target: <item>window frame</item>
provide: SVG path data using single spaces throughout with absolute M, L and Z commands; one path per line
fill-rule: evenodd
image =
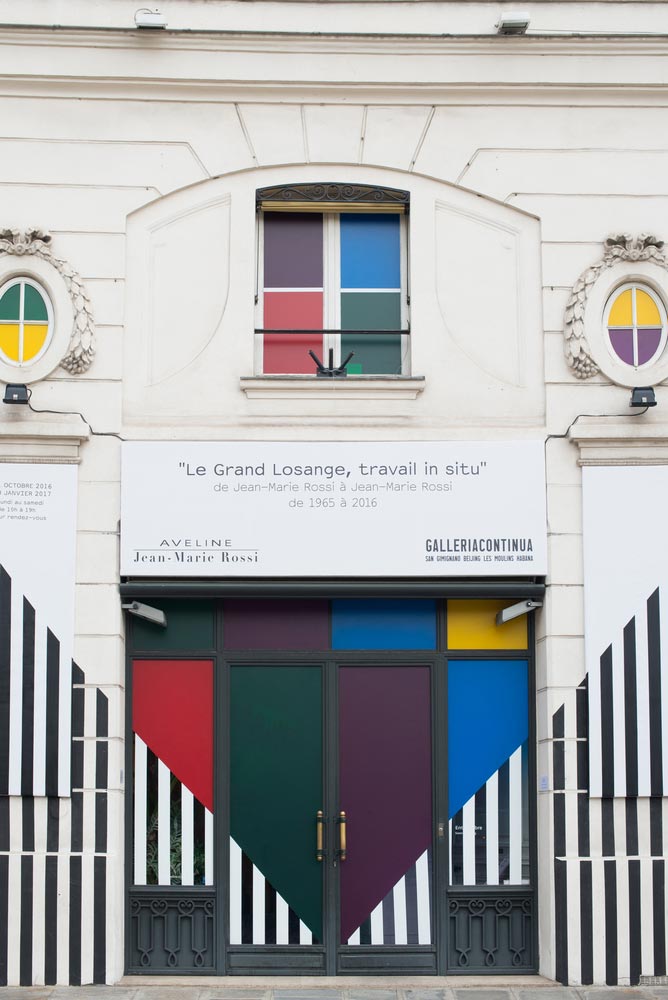
M 13 286 L 20 286 L 19 299 L 19 316 L 16 322 L 0 319 L 0 328 L 10 325 L 19 325 L 19 355 L 23 354 L 23 328 L 27 325 L 34 325 L 37 321 L 25 321 L 25 286 L 33 288 L 40 296 L 46 308 L 47 316 L 46 322 L 47 330 L 43 345 L 32 357 L 15 361 L 8 357 L 0 346 L 0 362 L 18 370 L 25 369 L 37 363 L 49 349 L 54 337 L 54 309 L 50 294 L 45 287 L 32 276 L 23 273 L 12 275 L 0 283 L 0 301 Z M 38 325 L 44 325 L 42 320 Z
M 288 185 L 257 189 L 256 194 L 256 249 L 254 346 L 253 350 L 254 372 L 257 377 L 296 377 L 305 378 L 316 377 L 315 363 L 312 373 L 265 373 L 264 368 L 264 346 L 266 332 L 274 332 L 264 326 L 264 216 L 268 212 L 319 213 L 323 219 L 323 329 L 314 333 L 322 333 L 322 363 L 327 366 L 331 348 L 335 367 L 342 362 L 341 334 L 356 332 L 341 329 L 340 218 L 347 214 L 396 214 L 400 216 L 399 234 L 400 298 L 400 328 L 390 332 L 399 334 L 401 366 L 399 373 L 351 373 L 349 377 L 357 379 L 411 376 L 410 337 L 410 283 L 408 222 L 410 199 L 408 192 L 397 189 L 335 183 L 317 184 Z

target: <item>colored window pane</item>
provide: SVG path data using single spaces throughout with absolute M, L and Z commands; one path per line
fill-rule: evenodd
M 512 602 L 500 600 L 448 600 L 447 605 L 447 643 L 449 649 L 526 649 L 528 644 L 527 627 L 527 616 L 522 616 L 500 625 L 496 625 L 496 614 Z
M 329 648 L 329 603 L 325 600 L 241 600 L 231 599 L 224 602 L 223 635 L 225 649 L 248 650 L 269 649 L 320 650 Z
M 610 326 L 619 326 L 630 325 L 633 321 L 633 298 L 631 289 L 627 289 L 616 298 L 609 313 L 608 321 Z
M 273 334 L 264 334 L 264 372 L 268 374 L 283 374 L 287 373 L 306 374 L 313 374 L 315 370 L 315 364 L 309 353 L 312 349 L 322 360 L 322 337 L 310 334 L 291 334 L 287 335 Z
M 19 325 L 10 323 L 0 324 L 0 350 L 7 359 L 14 362 L 19 362 Z
M 401 326 L 401 298 L 399 292 L 341 292 L 341 328 L 355 330 L 399 330 Z
M 401 374 L 402 351 L 401 346 L 401 333 L 392 334 L 367 336 L 354 334 L 343 334 L 341 338 L 341 351 L 344 358 L 350 351 L 354 351 L 354 357 L 347 367 L 350 374 Z
M 528 700 L 528 666 L 526 660 L 455 660 L 448 663 L 447 711 L 448 715 L 448 785 L 451 855 L 451 883 L 456 884 L 519 884 L 529 879 L 529 788 L 528 747 L 529 725 Z
M 270 292 L 266 291 L 264 297 L 264 328 L 273 330 L 278 329 L 292 330 L 305 329 L 323 329 L 323 295 L 322 291 L 312 292 Z
M 128 622 L 131 626 L 131 642 L 133 650 L 162 651 L 187 651 L 210 650 L 214 644 L 214 606 L 210 601 L 150 600 L 150 605 L 164 611 L 166 618 L 166 628 L 130 615 Z
M 436 625 L 436 602 L 431 600 L 375 599 L 341 599 L 332 601 L 332 649 L 435 649 L 437 632 Z
M 666 337 L 666 317 L 663 305 L 655 294 L 649 289 L 632 285 L 621 290 L 612 298 L 608 306 L 606 320 L 608 341 L 613 354 L 626 365 L 637 367 L 649 364 L 656 359 L 663 349 Z
M 661 343 L 662 332 L 662 328 L 653 329 L 638 329 L 638 364 L 642 365 L 651 361 L 658 351 Z
M 340 218 L 341 266 L 341 288 L 399 288 L 401 284 L 400 261 L 400 219 L 399 215 L 342 214 Z
M 264 288 L 323 288 L 323 217 L 317 213 L 279 213 L 265 213 L 264 220 Z
M 48 322 L 48 316 L 46 304 L 40 292 L 34 287 L 29 285 L 25 285 L 24 290 L 24 319 L 28 322 Z
M 5 361 L 19 365 L 32 361 L 39 357 L 48 344 L 52 329 L 51 306 L 44 292 L 35 282 L 27 278 L 15 278 L 8 282 L 0 292 L 0 352 Z
M 609 337 L 614 353 L 625 363 L 629 365 L 634 365 L 634 329 L 617 329 L 609 328 Z
M 649 294 L 641 289 L 636 289 L 636 320 L 639 325 L 647 326 L 652 325 L 661 325 L 661 317 L 655 301 L 651 298 Z
M 5 291 L 0 297 L 0 320 L 17 321 L 19 317 L 20 307 L 20 287 L 19 283 L 15 283 Z
M 36 356 L 42 349 L 46 341 L 49 329 L 47 324 L 24 324 L 23 333 L 23 350 L 24 360 L 28 360 Z

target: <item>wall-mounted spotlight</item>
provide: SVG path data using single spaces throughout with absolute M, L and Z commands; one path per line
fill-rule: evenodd
M 530 16 L 528 11 L 505 11 L 500 14 L 499 19 L 495 26 L 497 30 L 497 33 L 506 35 L 513 34 L 523 34 L 527 31 L 530 21 Z
M 164 29 L 167 25 L 167 20 L 164 14 L 158 9 L 141 8 L 134 14 L 135 26 L 142 29 Z
M 165 613 L 160 609 L 135 601 L 121 604 L 122 609 L 127 611 L 133 615 L 160 627 L 167 627 L 167 621 Z
M 28 404 L 31 393 L 25 384 L 7 384 L 3 400 L 4 403 L 13 404 Z
M 633 387 L 629 405 L 632 407 L 652 407 L 657 405 L 657 402 L 654 389 L 651 387 Z
M 522 601 L 503 609 L 496 614 L 496 625 L 502 625 L 509 621 L 528 613 L 533 610 L 543 606 L 542 601 L 529 600 Z

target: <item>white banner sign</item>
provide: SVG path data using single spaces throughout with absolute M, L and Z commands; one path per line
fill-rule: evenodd
M 590 794 L 597 796 L 641 797 L 666 795 L 668 787 L 668 676 L 665 667 L 668 645 L 668 562 L 666 556 L 665 528 L 668 505 L 668 467 L 664 466 L 584 467 L 583 472 L 583 507 L 585 646 L 589 696 L 588 738 L 590 761 Z
M 534 441 L 509 443 L 436 442 L 296 443 L 239 442 L 201 443 L 128 443 L 123 448 L 121 574 L 139 576 L 495 576 L 544 574 L 546 570 L 546 529 L 543 443 Z
M 9 649 L 9 663 L 0 666 L 9 669 L 9 702 L 0 708 L 8 732 L 9 754 L 6 787 L 0 787 L 2 794 L 58 795 L 70 795 L 70 737 L 76 536 L 77 467 L 73 465 L 1 463 L 0 474 L 0 589 L 9 606 L 8 634 L 4 637 Z M 26 743 L 31 745 L 26 757 Z

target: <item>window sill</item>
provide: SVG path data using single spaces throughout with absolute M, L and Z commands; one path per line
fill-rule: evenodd
M 350 375 L 344 378 L 332 379 L 320 378 L 310 375 L 261 375 L 257 376 L 242 376 L 240 380 L 241 389 L 248 398 L 263 399 L 294 399 L 299 398 L 330 399 L 334 396 L 339 399 L 415 399 L 425 388 L 425 376 L 379 375 Z

